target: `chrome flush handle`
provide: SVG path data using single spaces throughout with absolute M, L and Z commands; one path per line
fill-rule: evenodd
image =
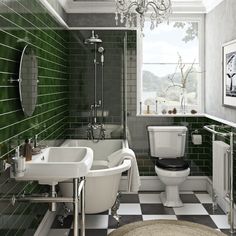
M 179 133 L 178 136 L 186 136 L 186 134 L 184 133 Z

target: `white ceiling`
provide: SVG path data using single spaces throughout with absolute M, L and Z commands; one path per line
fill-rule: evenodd
M 98 13 L 115 12 L 115 0 L 59 0 L 60 4 L 62 5 L 66 12 L 71 13 Z M 172 4 L 173 12 L 176 13 L 206 13 L 212 10 L 213 9 L 220 3 L 225 0 L 171 0 Z

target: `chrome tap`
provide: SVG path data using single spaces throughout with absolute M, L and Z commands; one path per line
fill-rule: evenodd
M 103 123 L 101 126 L 101 132 L 100 130 L 101 134 L 100 135 L 102 140 L 104 140 L 105 139 L 106 129 L 105 130 Z
M 38 137 L 37 133 L 34 137 L 33 147 L 36 148 L 38 147 Z

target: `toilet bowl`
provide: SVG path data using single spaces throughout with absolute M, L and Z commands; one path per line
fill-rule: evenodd
M 165 170 L 157 167 L 156 165 L 155 167 L 155 171 L 163 184 L 165 185 L 165 191 L 160 194 L 161 201 L 165 207 L 180 207 L 184 206 L 179 196 L 179 185 L 181 185 L 186 179 L 190 172 L 190 168 L 185 169 L 187 170 L 175 171 Z
M 189 164 L 181 158 L 184 156 L 186 137 L 187 128 L 183 126 L 149 126 L 148 129 L 149 134 L 150 152 L 152 157 L 156 158 L 156 162 L 155 171 L 163 184 L 165 185 L 165 192 L 160 194 L 161 200 L 164 206 L 169 207 L 179 207 L 184 206 L 179 196 L 179 187 L 186 179 L 190 172 Z

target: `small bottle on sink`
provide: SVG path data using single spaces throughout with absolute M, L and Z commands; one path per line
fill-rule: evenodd
M 31 161 L 32 159 L 32 147 L 29 141 L 29 139 L 27 139 L 26 138 L 25 143 L 23 147 L 23 155 L 26 159 L 26 161 Z

